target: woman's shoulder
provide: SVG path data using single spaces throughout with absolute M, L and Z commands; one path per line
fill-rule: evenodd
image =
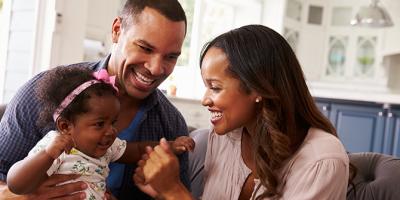
M 310 128 L 306 137 L 302 145 L 298 151 L 299 156 L 306 160 L 315 161 L 328 160 L 335 159 L 340 160 L 348 164 L 348 156 L 346 151 L 343 145 L 340 140 L 336 136 L 321 129 L 315 128 Z

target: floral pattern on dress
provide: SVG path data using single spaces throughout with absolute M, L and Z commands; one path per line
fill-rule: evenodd
M 85 191 L 86 199 L 93 200 L 103 200 L 106 190 L 106 179 L 109 173 L 109 163 L 118 159 L 122 156 L 126 148 L 126 141 L 117 138 L 111 147 L 109 148 L 104 156 L 99 158 L 94 158 L 87 155 L 75 148 L 72 148 L 68 155 L 65 151 L 53 162 L 52 166 L 48 169 L 47 173 L 49 176 L 53 174 L 78 174 L 82 175 L 77 179 L 70 182 L 83 181 L 89 186 Z M 52 140 L 59 133 L 55 131 L 50 131 L 46 136 L 42 138 L 30 152 L 28 156 L 42 152 Z

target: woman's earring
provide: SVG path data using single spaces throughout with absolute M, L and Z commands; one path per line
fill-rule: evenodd
M 257 97 L 255 101 L 257 103 L 259 103 L 261 101 L 261 97 Z

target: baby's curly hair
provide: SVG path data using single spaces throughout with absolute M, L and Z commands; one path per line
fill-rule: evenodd
M 84 82 L 95 79 L 93 75 L 93 71 L 86 66 L 78 64 L 70 66 L 59 66 L 45 72 L 42 78 L 38 82 L 37 86 L 35 88 L 35 92 L 39 101 L 41 102 L 42 106 L 37 123 L 40 127 L 44 127 L 53 122 L 53 114 L 56 109 L 61 103 L 67 95 Z M 82 92 L 61 112 L 60 116 L 68 120 L 73 122 L 77 115 L 89 112 L 89 107 L 86 102 L 94 95 L 99 96 L 112 95 L 117 96 L 117 91 L 109 84 L 103 82 L 94 84 L 89 87 Z

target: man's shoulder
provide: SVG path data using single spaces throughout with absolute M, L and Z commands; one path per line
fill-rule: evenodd
M 98 68 L 98 63 L 99 65 L 100 61 L 92 61 L 94 62 L 90 61 L 91 62 L 87 61 L 89 62 L 81 62 L 64 65 L 61 65 L 61 67 L 85 67 L 89 68 L 93 70 L 97 70 Z

